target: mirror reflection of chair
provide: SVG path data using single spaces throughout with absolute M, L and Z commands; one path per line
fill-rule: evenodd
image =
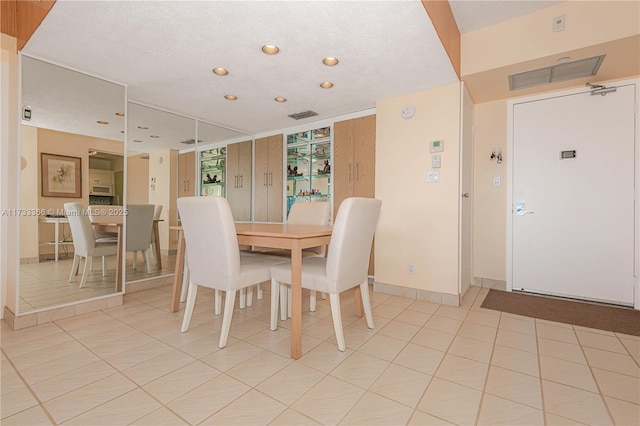
M 155 259 L 155 263 L 157 264 L 158 263 L 156 242 L 155 227 L 155 226 L 152 227 L 151 244 L 151 252 L 153 255 Z M 154 211 L 153 220 L 156 221 L 160 219 L 161 213 L 163 209 L 163 205 L 155 205 L 154 207 Z
M 221 197 L 181 197 L 177 201 L 187 248 L 187 256 L 189 267 L 189 282 L 187 298 L 181 332 L 188 331 L 195 304 L 198 287 L 202 286 L 225 292 L 225 303 L 222 328 L 219 343 L 220 348 L 226 346 L 234 308 L 236 292 L 261 282 L 270 280 L 270 267 L 285 260 L 280 257 L 250 254 L 241 256 L 238 244 L 233 216 L 227 200 Z
M 68 282 L 72 282 L 74 276 L 77 275 L 79 267 L 79 261 L 81 257 L 85 259 L 83 271 L 79 288 L 84 287 L 90 272 L 93 257 L 102 257 L 102 275 L 105 276 L 106 264 L 106 256 L 117 255 L 117 241 L 105 241 L 97 240 L 95 235 L 88 214 L 82 204 L 78 203 L 65 203 L 64 207 L 72 234 L 74 249 L 74 258 Z
M 148 204 L 130 204 L 125 208 L 127 209 L 126 222 L 126 252 L 133 252 L 133 269 L 136 269 L 137 257 L 137 251 L 143 251 L 148 273 L 151 273 L 150 256 L 150 243 L 152 234 L 154 211 L 154 205 Z
M 330 296 L 331 310 L 339 351 L 345 351 L 345 345 L 340 306 L 340 292 L 359 286 L 368 327 L 372 329 L 374 327 L 368 288 L 368 267 L 371 248 L 381 206 L 381 201 L 369 198 L 352 197 L 344 200 L 339 209 L 334 226 L 327 258 L 316 256 L 303 258 L 302 267 L 302 287 L 311 290 L 327 292 Z M 276 265 L 271 268 L 272 283 L 271 292 L 271 330 L 277 330 L 277 315 L 280 283 L 291 283 L 291 263 Z
M 330 202 L 296 202 L 291 207 L 287 220 L 287 224 L 296 225 L 308 225 L 329 226 L 331 211 Z M 285 320 L 291 316 L 291 287 L 286 284 L 280 284 L 280 298 L 281 320 Z M 326 246 L 307 248 L 303 250 L 303 257 L 314 256 L 325 256 Z M 310 311 L 314 312 L 316 309 L 316 291 L 310 290 Z M 325 297 L 323 292 L 323 299 Z

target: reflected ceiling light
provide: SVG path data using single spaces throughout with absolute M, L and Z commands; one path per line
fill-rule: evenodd
M 138 129 L 146 130 L 149 129 L 147 126 L 137 126 Z
M 118 116 L 123 117 L 125 115 L 124 112 L 116 112 L 115 115 Z
M 229 94 L 227 95 L 225 95 L 224 98 L 228 100 L 237 100 L 237 96 Z
M 265 54 L 272 55 L 279 53 L 279 49 L 276 45 L 268 44 L 264 44 L 261 49 Z
M 558 64 L 562 64 L 570 62 L 571 57 L 561 57 L 555 62 Z
M 143 141 L 141 140 L 133 140 L 133 142 L 140 143 Z
M 326 81 L 322 83 L 321 82 L 320 87 L 321 87 L 325 89 L 328 89 L 333 87 L 333 83 L 328 81 Z
M 159 136 L 157 135 L 150 135 L 151 138 L 159 138 Z
M 328 57 L 323 59 L 323 64 L 327 66 L 334 66 L 338 64 L 338 59 L 333 57 Z
M 213 68 L 212 72 L 215 74 L 220 76 L 224 76 L 228 74 L 228 70 L 224 69 L 226 68 L 219 67 L 215 67 L 217 68 Z
M 275 101 L 281 103 L 286 102 L 287 100 L 286 98 L 282 97 L 278 97 L 274 98 Z
M 98 120 L 97 123 L 102 125 L 106 125 L 110 123 L 109 122 L 101 120 Z

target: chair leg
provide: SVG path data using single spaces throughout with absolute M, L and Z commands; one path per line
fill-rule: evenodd
M 217 290 L 214 290 L 214 301 L 215 305 L 214 310 L 215 315 L 220 315 L 221 313 L 221 294 L 220 290 L 215 289 Z
M 257 296 L 258 300 L 262 300 L 263 298 L 263 291 L 261 285 L 263 283 L 258 283 L 256 286 L 257 292 Z
M 335 333 L 339 351 L 345 351 L 345 345 L 344 334 L 342 325 L 339 294 L 329 294 L 332 315 Z
M 133 259 L 132 263 L 134 271 L 136 269 L 137 257 L 137 251 L 134 250 L 133 253 Z
M 253 286 L 248 286 L 245 291 L 246 297 L 246 306 L 251 307 L 253 302 Z
M 280 306 L 281 320 L 286 322 L 287 318 L 287 310 L 288 300 L 290 300 L 287 295 L 288 295 L 288 290 L 289 286 L 284 284 L 280 284 L 279 286 Z
M 369 292 L 368 281 L 364 281 L 360 286 L 361 296 L 365 315 L 369 329 L 373 329 L 374 325 L 371 306 Z
M 186 299 L 187 292 L 190 275 L 187 260 L 185 255 L 183 274 L 182 289 L 181 293 L 180 302 L 184 302 Z
M 291 308 L 292 300 L 292 293 L 291 286 L 288 286 L 287 289 L 287 314 L 288 318 L 291 318 L 292 312 L 292 306 Z
M 89 271 L 93 271 L 93 257 L 91 256 L 92 257 L 87 257 L 86 259 L 89 263 Z
M 239 290 L 239 295 L 240 309 L 245 309 L 246 305 L 246 298 L 245 289 L 243 288 Z
M 85 261 L 82 275 L 81 282 L 79 288 L 83 288 L 90 273 L 90 270 L 92 262 L 91 261 L 92 258 L 93 257 L 89 256 L 85 258 Z
M 322 300 L 326 300 L 326 294 L 325 292 L 321 292 L 321 296 Z
M 271 279 L 271 308 L 270 329 L 273 331 L 277 330 L 278 320 L 277 322 L 278 310 L 278 306 L 280 291 L 280 283 L 273 279 Z
M 225 347 L 227 342 L 228 337 L 231 323 L 235 301 L 235 296 L 236 290 L 232 290 L 230 291 L 226 291 L 225 310 L 223 316 L 223 321 L 219 343 L 219 348 Z
M 188 295 L 187 298 L 181 331 L 184 332 L 188 331 L 191 318 L 193 313 L 198 288 L 197 284 L 189 283 Z
M 144 253 L 147 269 L 147 273 L 150 274 L 151 274 L 151 270 L 150 255 L 150 249 L 148 249 L 144 251 Z
M 310 310 L 311 312 L 315 312 L 316 310 L 316 291 L 314 290 L 310 290 Z
M 106 275 L 107 264 L 106 260 L 106 256 L 102 256 L 102 276 L 105 277 Z
M 78 255 L 74 255 L 74 257 L 70 274 L 68 282 L 72 282 L 73 277 L 78 274 L 79 262 L 80 256 Z

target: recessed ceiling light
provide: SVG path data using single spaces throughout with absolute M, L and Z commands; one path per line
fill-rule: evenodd
M 159 136 L 157 135 L 150 135 L 151 138 L 159 138 Z
M 147 130 L 148 128 L 147 126 L 143 126 L 141 125 L 136 127 L 138 127 L 138 129 Z
M 217 68 L 213 68 L 212 72 L 215 74 L 220 76 L 224 76 L 228 74 L 228 70 L 224 69 L 226 68 L 219 67 L 215 67 Z
M 140 143 L 143 141 L 141 140 L 133 140 L 133 142 Z
M 278 53 L 279 53 L 279 49 L 276 45 L 268 44 L 264 44 L 261 49 L 265 54 L 274 55 Z
M 558 64 L 562 64 L 570 62 L 571 58 L 569 57 L 561 57 L 555 62 Z
M 339 61 L 338 60 L 337 58 L 329 57 L 325 58 L 324 58 L 322 62 L 327 66 L 332 66 L 337 65 Z
M 121 130 L 120 133 L 124 134 L 125 133 L 124 130 Z
M 102 125 L 106 125 L 110 123 L 109 122 L 101 120 L 98 120 L 97 123 Z
M 230 95 L 224 95 L 225 99 L 230 100 L 237 100 L 237 96 L 229 94 Z
M 328 89 L 333 87 L 333 83 L 328 81 L 326 81 L 322 83 L 321 82 L 320 87 L 321 87 L 325 89 Z
M 115 115 L 118 116 L 123 117 L 125 115 L 124 112 L 116 112 Z
M 287 100 L 286 98 L 282 97 L 278 97 L 274 98 L 275 101 L 281 103 L 286 102 Z

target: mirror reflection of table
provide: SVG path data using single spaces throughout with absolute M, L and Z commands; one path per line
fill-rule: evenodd
M 54 238 L 53 242 L 49 243 L 41 243 L 41 245 L 47 245 L 51 244 L 54 245 L 54 261 L 58 262 L 59 258 L 59 246 L 62 244 L 72 244 L 72 241 L 60 241 L 60 224 L 68 224 L 68 219 L 65 217 L 54 217 L 46 216 L 39 219 L 40 222 L 43 223 L 54 224 Z

